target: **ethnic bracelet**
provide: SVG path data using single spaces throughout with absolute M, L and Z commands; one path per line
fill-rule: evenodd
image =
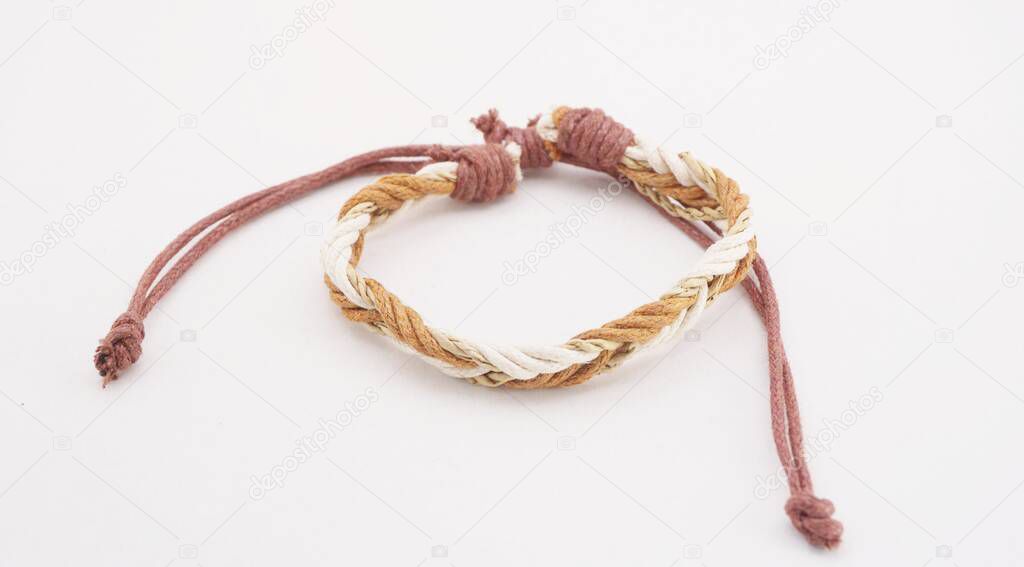
M 758 255 L 748 199 L 731 178 L 687 153 L 668 152 L 637 138 L 626 128 L 597 109 L 560 107 L 520 128 L 508 127 L 493 110 L 472 121 L 485 136 L 486 144 L 462 146 L 417 145 L 388 148 L 359 155 L 317 172 L 263 190 L 240 199 L 201 219 L 171 242 L 145 270 L 127 308 L 98 346 L 93 360 L 105 386 L 142 355 L 143 319 L 186 271 L 216 242 L 244 223 L 326 185 L 357 174 L 387 173 L 346 200 L 322 247 L 321 260 L 330 296 L 346 317 L 388 337 L 447 374 L 486 386 L 525 389 L 579 385 L 646 349 L 671 341 L 693 326 L 719 295 L 740 283 L 762 318 L 768 334 L 771 427 L 778 455 L 786 473 L 791 495 L 784 507 L 794 526 L 814 545 L 831 548 L 839 544 L 843 529 L 829 500 L 815 497 L 805 457 L 794 383 L 781 338 L 777 300 L 766 265 Z M 431 195 L 447 195 L 462 202 L 487 202 L 514 191 L 525 170 L 552 166 L 556 161 L 606 173 L 632 187 L 706 250 L 694 266 L 659 298 L 597 328 L 582 332 L 559 345 L 533 346 L 499 344 L 471 339 L 432 326 L 380 283 L 357 272 L 367 232 L 407 204 Z

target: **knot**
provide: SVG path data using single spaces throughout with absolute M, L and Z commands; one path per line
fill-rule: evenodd
M 491 109 L 485 114 L 471 120 L 474 125 L 484 136 L 486 142 L 494 144 L 500 144 L 504 142 L 514 142 L 520 146 L 522 150 L 520 166 L 525 169 L 551 166 L 553 162 L 540 135 L 534 127 L 540 116 L 534 118 L 528 122 L 527 128 L 510 127 L 498 117 L 498 113 L 495 109 Z
M 633 143 L 634 137 L 632 131 L 605 114 L 601 109 L 578 108 L 566 110 L 557 123 L 558 132 L 557 147 L 559 151 L 570 156 L 582 165 L 603 171 L 613 171 L 625 153 L 626 148 Z
M 843 531 L 842 523 L 832 518 L 835 509 L 833 504 L 830 500 L 817 497 L 807 493 L 798 493 L 791 496 L 785 505 L 785 509 L 795 527 L 814 545 L 831 549 L 837 546 L 840 542 Z
M 514 191 L 518 174 L 517 164 L 503 146 L 496 144 L 482 144 L 462 147 L 452 152 L 450 160 L 458 163 L 455 186 L 450 196 L 455 199 L 464 201 L 481 202 L 491 201 L 504 194 Z
M 107 335 L 101 340 L 94 357 L 94 364 L 99 373 L 103 378 L 103 386 L 116 379 L 119 373 L 138 360 L 142 352 L 141 343 L 145 335 L 142 319 L 137 315 L 129 311 L 122 314 L 116 319 Z

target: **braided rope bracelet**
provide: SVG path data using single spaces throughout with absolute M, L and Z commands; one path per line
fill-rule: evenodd
M 643 348 L 669 340 L 694 324 L 708 303 L 744 277 L 754 256 L 754 237 L 746 198 L 731 179 L 687 155 L 673 156 L 676 178 L 686 175 L 684 182 L 690 182 L 691 170 L 698 185 L 716 198 L 714 207 L 706 206 L 698 214 L 727 220 L 725 236 L 709 247 L 692 271 L 656 301 L 639 307 L 626 316 L 581 334 L 559 346 L 521 347 L 483 343 L 426 325 L 420 316 L 375 280 L 363 278 L 356 270 L 366 230 L 411 201 L 433 194 L 446 194 L 465 199 L 494 193 L 482 185 L 492 183 L 498 192 L 511 191 L 520 175 L 521 146 L 513 142 L 505 146 L 487 145 L 453 152 L 454 159 L 478 166 L 476 171 L 459 175 L 460 164 L 454 161 L 435 163 L 414 174 L 386 176 L 363 189 L 345 203 L 322 251 L 323 264 L 332 298 L 341 307 L 346 316 L 396 340 L 448 374 L 469 379 L 480 384 L 532 388 L 579 384 Z M 660 173 L 650 163 L 658 153 L 646 153 L 643 161 L 626 157 L 619 170 L 645 192 L 657 193 L 649 178 Z M 671 197 L 664 198 L 662 206 L 672 214 L 695 219 L 687 205 L 676 205 Z M 547 117 L 539 124 L 551 124 L 548 145 L 557 142 L 557 126 L 563 114 L 577 112 L 566 110 Z M 661 169 L 666 164 L 654 161 Z
M 831 548 L 839 544 L 843 525 L 832 518 L 833 503 L 815 496 L 805 457 L 794 383 L 781 338 L 777 303 L 767 267 L 757 254 L 749 200 L 730 177 L 685 153 L 668 152 L 637 139 L 632 132 L 597 109 L 560 107 L 531 121 L 526 128 L 509 128 L 493 110 L 472 121 L 485 136 L 486 144 L 462 146 L 415 145 L 381 149 L 354 157 L 326 169 L 246 196 L 201 219 L 169 244 L 143 273 L 126 312 L 118 317 L 96 351 L 94 362 L 105 386 L 140 357 L 144 318 L 190 267 L 221 238 L 248 221 L 323 186 L 356 174 L 387 173 L 346 200 L 320 251 L 325 281 L 332 299 L 350 320 L 363 323 L 447 374 L 484 386 L 529 389 L 571 386 L 582 383 L 643 350 L 670 341 L 695 324 L 705 309 L 722 293 L 742 283 L 768 330 L 771 418 L 773 437 L 792 494 L 784 507 L 794 526 L 814 545 Z M 696 265 L 661 297 L 595 329 L 585 331 L 556 346 L 517 346 L 476 341 L 426 324 L 421 316 L 378 282 L 356 272 L 368 231 L 408 204 L 430 195 L 446 195 L 464 202 L 485 202 L 514 191 L 525 170 L 550 166 L 557 161 L 606 173 L 628 184 L 706 249 Z M 176 262 L 157 279 L 174 257 Z

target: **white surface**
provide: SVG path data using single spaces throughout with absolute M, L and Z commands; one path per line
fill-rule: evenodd
M 1024 424 L 1019 318 L 1024 288 L 1019 212 L 1023 204 L 1020 8 L 1006 3 L 841 3 L 830 20 L 798 33 L 786 56 L 755 69 L 755 46 L 768 46 L 798 21 L 803 2 L 664 4 L 624 11 L 604 0 L 564 9 L 551 2 L 388 5 L 339 3 L 260 69 L 249 68 L 250 49 L 284 32 L 301 2 L 164 3 L 87 0 L 63 9 L 60 2 L 6 3 L 0 10 L 0 261 L 11 263 L 103 182 L 123 174 L 127 185 L 39 257 L 32 271 L 0 289 L 4 367 L 0 405 L 0 565 L 579 565 L 922 564 L 1001 565 L 1024 562 L 1019 536 L 1024 497 L 1018 434 Z M 146 321 L 145 355 L 135 369 L 103 391 L 89 361 L 96 341 L 127 304 L 130 287 L 155 253 L 187 224 L 233 198 L 372 148 L 412 142 L 468 143 L 478 139 L 467 119 L 494 106 L 514 125 L 557 104 L 600 106 L 637 132 L 715 164 L 739 181 L 756 206 L 760 248 L 774 269 L 806 430 L 827 448 L 811 460 L 818 494 L 833 499 L 847 528 L 843 547 L 828 555 L 807 546 L 782 513 L 785 490 L 756 490 L 778 467 L 768 428 L 764 335 L 745 297 L 732 292 L 706 313 L 699 340 L 647 355 L 580 388 L 513 393 L 463 385 L 344 320 L 327 297 L 317 262 L 320 227 L 364 180 L 346 181 L 262 219 L 215 248 Z M 516 194 L 488 207 L 433 200 L 370 236 L 363 266 L 435 322 L 494 340 L 557 341 L 622 313 L 675 280 L 700 252 L 633 194 L 617 197 L 510 286 L 502 280 L 503 264 L 525 257 L 560 224 L 573 225 L 604 179 L 561 167 L 529 175 Z M 369 387 L 377 400 L 276 489 L 257 500 L 250 498 L 250 477 L 263 475 Z M 873 393 L 882 400 L 829 436 L 851 401 Z M 432 546 L 447 546 L 447 558 L 431 558 Z M 196 128 L 179 128 L 179 118 L 190 113 Z M 939 115 L 951 115 L 953 127 L 935 127 Z

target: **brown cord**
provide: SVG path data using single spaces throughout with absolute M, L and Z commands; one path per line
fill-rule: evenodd
M 143 320 L 157 303 L 207 250 L 232 231 L 253 219 L 292 201 L 314 190 L 353 175 L 386 172 L 412 172 L 430 162 L 429 155 L 437 146 L 420 145 L 381 149 L 356 156 L 315 173 L 282 183 L 241 198 L 202 218 L 168 244 L 149 265 L 141 277 L 126 311 L 115 319 L 110 331 L 101 341 L 95 352 L 94 363 L 105 385 L 118 377 L 119 373 L 137 361 L 142 352 L 141 343 L 145 335 Z M 157 277 L 177 254 L 205 231 L 204 236 L 171 266 L 158 282 Z M 400 158 L 427 158 L 405 162 Z

